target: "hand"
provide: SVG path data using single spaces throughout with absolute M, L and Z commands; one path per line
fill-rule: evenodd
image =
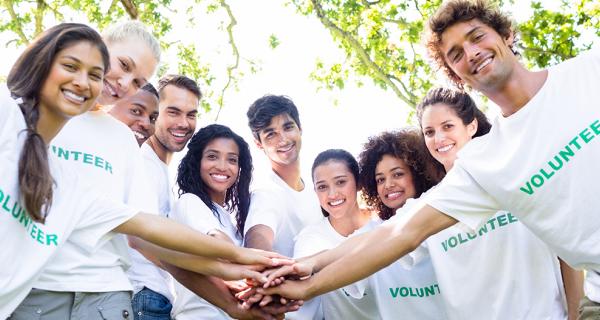
M 239 303 L 237 309 L 233 312 L 228 314 L 232 317 L 236 319 L 251 320 L 261 319 L 270 320 L 284 320 L 284 313 L 290 312 L 297 311 L 303 303 L 302 301 L 294 301 L 286 304 L 272 303 L 270 305 L 263 307 L 254 306 L 250 308 L 243 308 Z
M 287 280 L 278 286 L 274 287 L 266 288 L 258 288 L 257 293 L 265 295 L 279 295 L 290 300 L 308 300 L 312 298 L 310 291 L 312 278 L 307 280 Z
M 235 281 L 224 281 L 225 284 L 228 288 L 231 293 L 237 296 L 237 294 L 246 290 L 253 287 L 255 281 L 237 280 L 233 280 Z
M 293 264 L 295 261 L 287 257 L 281 255 L 277 253 L 256 249 L 245 248 L 239 247 L 237 250 L 237 254 L 233 261 L 240 264 L 253 265 L 262 265 L 270 267 L 274 267 Z
M 285 265 L 279 268 L 269 269 L 263 272 L 263 275 L 267 277 L 267 281 L 264 284 L 264 288 L 267 288 L 271 286 L 275 286 L 279 285 L 283 282 L 282 278 L 305 280 L 312 275 L 314 269 L 312 263 L 308 260 L 303 260 L 305 261 L 300 261 L 292 265 Z
M 236 280 L 247 279 L 253 283 L 257 283 L 264 284 L 267 280 L 266 276 L 265 276 L 260 272 L 266 268 L 261 265 L 243 265 L 225 262 L 220 262 L 219 266 L 214 275 L 224 280 Z

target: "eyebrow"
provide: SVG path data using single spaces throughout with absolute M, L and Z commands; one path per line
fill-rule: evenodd
M 475 26 L 465 34 L 465 38 L 470 37 L 472 34 L 482 28 L 480 27 L 482 26 Z M 447 50 L 446 57 L 448 57 L 456 50 L 456 46 L 452 46 L 448 51 Z
M 398 169 L 403 170 L 405 169 L 399 166 L 397 167 L 391 168 L 391 169 L 387 171 L 390 172 L 391 172 Z M 379 172 L 374 174 L 376 175 L 374 176 L 383 175 L 385 174 L 383 172 Z
M 74 56 L 70 55 L 65 55 L 61 57 L 73 60 L 79 64 L 83 64 L 81 60 Z M 97 69 L 101 71 L 104 71 L 104 68 L 99 66 L 93 66 L 93 69 Z

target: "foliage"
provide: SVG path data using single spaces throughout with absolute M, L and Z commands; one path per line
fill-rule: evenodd
M 317 61 L 312 77 L 328 89 L 343 89 L 351 75 L 359 75 L 358 79 L 368 77 L 378 86 L 392 91 L 409 106 L 414 107 L 420 98 L 432 86 L 435 72 L 427 60 L 422 43 L 422 37 L 427 20 L 440 5 L 440 0 L 290 0 L 300 14 L 316 16 L 319 20 L 330 32 L 334 40 L 346 55 L 344 60 L 327 63 L 321 60 Z M 592 0 L 562 0 L 555 9 L 548 8 L 550 1 L 531 1 L 533 15 L 519 25 L 521 35 L 520 50 L 527 64 L 541 68 L 557 63 L 575 55 L 580 51 L 589 48 L 593 40 L 597 41 L 600 34 L 600 3 Z M 494 1 L 503 8 L 510 11 L 516 5 L 511 1 Z

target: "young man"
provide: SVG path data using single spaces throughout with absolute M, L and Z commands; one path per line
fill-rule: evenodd
M 111 107 L 108 113 L 129 127 L 132 131 L 140 147 L 155 131 L 155 123 L 159 113 L 158 108 L 159 96 L 157 91 L 151 83 L 147 83 L 133 95 L 119 100 Z
M 154 198 L 158 199 L 158 210 L 159 214 L 166 217 L 169 213 L 172 200 L 172 192 L 169 185 L 168 166 L 174 153 L 182 150 L 192 135 L 195 129 L 199 102 L 201 98 L 201 92 L 195 81 L 182 75 L 169 75 L 159 79 L 158 108 L 159 112 L 156 121 L 156 129 L 147 142 L 141 145 L 141 152 L 144 160 L 150 187 Z M 134 296 L 132 302 L 133 310 L 135 319 L 143 319 L 148 315 L 152 315 L 161 319 L 170 319 L 173 299 L 171 279 L 169 274 L 149 261 L 135 250 L 130 250 L 133 263 L 132 267 L 127 271 L 134 288 Z
M 514 30 L 499 21 L 509 21 L 504 15 L 483 1 L 447 1 L 430 21 L 429 48 L 437 62 L 458 85 L 466 85 L 484 94 L 501 108 L 502 116 L 496 119 L 489 134 L 473 140 L 461 150 L 460 157 L 439 186 L 412 208 L 407 223 L 384 226 L 369 234 L 351 239 L 336 249 L 306 260 L 296 266 L 297 273 L 304 274 L 320 271 L 305 283 L 286 281 L 283 286 L 267 293 L 282 293 L 290 298 L 311 297 L 363 278 L 413 250 L 427 237 L 460 221 L 474 231 L 499 210 L 508 210 L 549 246 L 566 262 L 575 267 L 588 269 L 588 275 L 597 279 L 595 270 L 600 270 L 600 221 L 597 217 L 600 201 L 593 187 L 600 177 L 596 169 L 600 156 L 600 121 L 596 106 L 600 98 L 600 53 L 593 51 L 544 71 L 528 71 L 513 52 Z M 287 267 L 273 277 L 291 271 Z
M 246 247 L 255 248 L 277 252 L 285 256 L 292 257 L 294 253 L 295 237 L 305 226 L 319 222 L 322 217 L 318 199 L 311 185 L 306 185 L 301 176 L 299 159 L 302 141 L 302 131 L 297 106 L 286 96 L 266 95 L 253 103 L 247 112 L 248 121 L 257 145 L 265 154 L 268 158 L 272 169 L 267 179 L 254 190 L 244 231 Z M 319 308 L 319 302 L 308 302 L 298 313 L 286 315 L 290 319 L 299 319 L 306 318 L 305 313 L 312 314 L 313 310 Z

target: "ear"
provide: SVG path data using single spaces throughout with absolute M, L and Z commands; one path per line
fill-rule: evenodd
M 255 139 L 254 138 L 254 142 L 256 145 L 260 150 L 264 150 L 264 149 L 261 142 L 259 140 Z
M 515 39 L 515 33 L 514 31 L 510 31 L 510 33 L 505 39 L 509 48 L 513 49 L 513 47 Z
M 471 138 L 472 138 L 477 131 L 478 127 L 478 122 L 476 118 L 474 118 L 472 122 L 467 125 L 467 131 Z

